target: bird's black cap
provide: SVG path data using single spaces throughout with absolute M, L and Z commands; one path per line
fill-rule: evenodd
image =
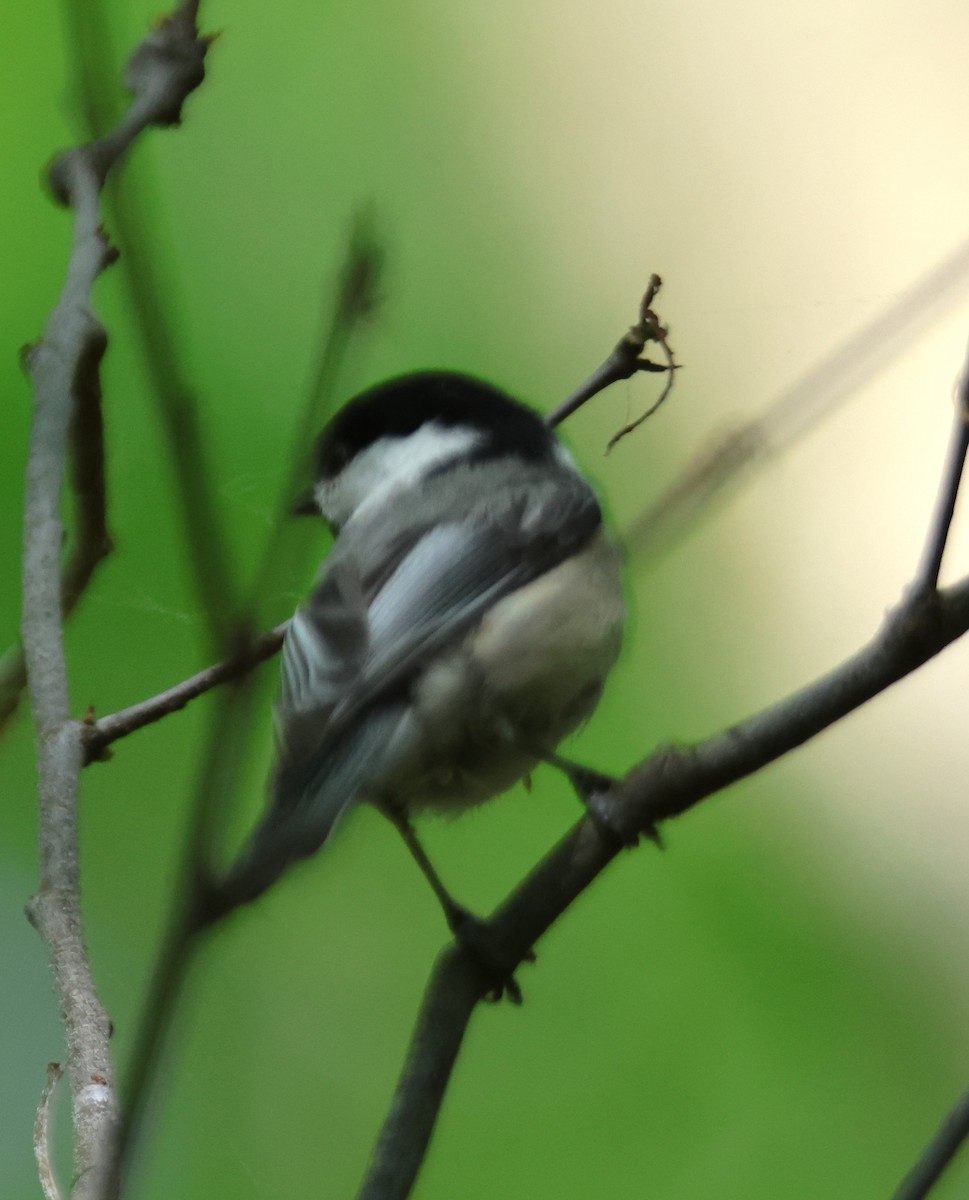
M 556 439 L 537 413 L 493 386 L 470 376 L 451 372 L 427 371 L 394 378 L 363 392 L 348 402 L 325 428 L 316 445 L 316 478 L 326 480 L 334 478 L 354 457 L 381 437 L 405 437 L 432 420 L 444 427 L 465 426 L 484 434 L 472 457 L 477 460 L 513 455 L 532 462 L 545 460 L 553 451 Z

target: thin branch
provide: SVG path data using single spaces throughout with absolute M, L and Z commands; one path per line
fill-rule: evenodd
M 950 439 L 948 455 L 934 515 L 922 562 L 914 586 L 915 597 L 927 595 L 937 588 L 945 548 L 951 527 L 969 446 L 969 349 L 957 390 L 953 433 Z
M 93 172 L 98 192 L 102 188 L 109 172 L 121 162 L 136 139 L 148 128 L 175 126 L 181 123 L 182 109 L 187 98 L 204 80 L 205 60 L 212 38 L 199 35 L 197 18 L 200 0 L 186 0 L 171 15 L 162 19 L 131 55 L 125 70 L 125 86 L 134 97 L 113 130 L 85 145 L 66 152 L 51 167 L 48 180 L 56 197 L 64 205 L 73 205 L 71 161 L 79 157 L 84 159 L 88 170 Z
M 924 1200 L 969 1137 L 969 1092 L 966 1092 L 959 1100 L 947 1116 L 934 1137 L 924 1150 L 918 1162 L 902 1183 L 894 1195 L 893 1200 Z
M 34 1150 L 39 1179 L 45 1200 L 61 1200 L 61 1195 L 56 1179 L 50 1153 L 50 1106 L 54 1093 L 63 1073 L 59 1063 L 48 1063 L 47 1078 L 37 1111 L 34 1128 Z
M 495 982 L 480 978 L 480 965 L 454 945 L 441 954 L 429 981 L 403 1070 L 390 1110 L 357 1200 L 387 1200 L 392 1197 L 406 1197 L 410 1192 L 427 1151 L 441 1103 L 473 1011 Z
M 695 746 L 662 748 L 630 772 L 610 793 L 610 823 L 623 837 L 613 837 L 590 815 L 580 820 L 495 913 L 487 924 L 489 944 L 504 963 L 522 964 L 535 943 L 618 854 L 623 843 L 694 807 L 701 801 L 776 761 L 907 675 L 969 630 L 969 585 L 969 580 L 949 591 L 899 609 L 871 643 L 832 672 L 761 713 Z M 359 1196 L 360 1200 L 400 1200 L 410 1194 L 471 1012 L 493 984 L 458 946 L 443 953 L 426 995 L 398 1087 Z
M 282 645 L 288 621 L 251 642 L 239 655 L 204 669 L 191 677 L 147 700 L 99 719 L 86 722 L 83 734 L 84 765 L 106 758 L 105 750 L 112 743 L 185 707 L 188 703 L 215 687 L 241 677 L 257 665 L 277 654 Z
M 201 81 L 205 46 L 195 28 L 196 3 L 188 3 L 154 29 L 131 57 L 127 79 L 135 97 L 115 132 L 96 142 L 64 153 L 51 168 L 50 183 L 59 199 L 74 209 L 73 243 L 64 288 L 39 343 L 29 352 L 27 365 L 34 385 L 35 407 L 28 457 L 25 520 L 23 644 L 31 699 L 36 721 L 40 811 L 40 888 L 28 906 L 29 916 L 48 947 L 65 1030 L 73 1107 L 75 1200 L 103 1197 L 118 1110 L 109 1045 L 110 1024 L 93 983 L 81 916 L 78 829 L 78 783 L 82 760 L 81 725 L 70 719 L 67 664 L 63 644 L 60 505 L 70 433 L 80 397 L 96 389 L 97 371 L 108 340 L 90 308 L 93 285 L 113 257 L 100 226 L 100 191 L 107 173 L 144 128 L 177 122 L 185 96 Z
M 606 359 L 588 379 L 560 405 L 545 417 L 545 422 L 551 428 L 555 428 L 594 396 L 616 382 L 627 379 L 640 372 L 667 373 L 669 377 L 660 398 L 640 420 L 618 433 L 609 443 L 609 449 L 618 440 L 658 408 L 669 394 L 677 367 L 667 339 L 668 331 L 651 306 L 662 285 L 660 277 L 653 273 L 641 302 L 638 320 L 619 341 Z M 647 342 L 654 342 L 662 348 L 666 361 L 665 366 L 641 357 Z

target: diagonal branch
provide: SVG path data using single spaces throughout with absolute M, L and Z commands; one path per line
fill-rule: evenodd
M 867 646 L 827 675 L 771 707 L 724 732 L 692 746 L 662 748 L 630 772 L 610 793 L 610 824 L 623 838 L 612 837 L 591 815 L 580 820 L 495 913 L 488 924 L 489 945 L 500 962 L 521 965 L 534 944 L 620 852 L 624 839 L 631 841 L 659 823 L 685 813 L 706 798 L 751 775 L 801 745 L 925 663 L 969 630 L 969 580 L 952 590 L 899 609 Z M 493 986 L 478 964 L 456 945 L 444 950 L 429 984 L 399 1084 L 357 1200 L 401 1200 L 409 1194 L 427 1148 L 455 1059 L 473 1010 Z
M 965 420 L 956 421 L 943 484 L 943 499 L 931 527 L 927 558 L 936 570 L 921 568 L 916 585 L 870 643 L 829 673 L 758 714 L 694 746 L 664 746 L 632 770 L 606 794 L 608 821 L 588 814 L 560 841 L 493 915 L 487 926 L 489 952 L 512 970 L 527 959 L 534 944 L 626 846 L 633 845 L 644 834 L 653 835 L 659 823 L 681 815 L 706 799 L 788 754 L 913 671 L 969 631 L 969 578 L 945 592 L 936 591 L 937 565 L 944 551 L 965 454 Z M 459 944 L 442 952 L 431 978 L 397 1088 L 357 1200 L 402 1200 L 409 1195 L 426 1154 L 451 1073 L 472 1014 L 494 985 L 482 968 Z M 898 1200 L 921 1200 L 967 1134 L 967 1111 L 963 1100 L 913 1175 L 929 1181 L 921 1191 L 915 1183 Z M 960 416 L 964 411 L 965 387 L 960 396 Z
M 969 1137 L 969 1092 L 967 1092 L 956 1103 L 910 1173 L 906 1176 L 892 1200 L 924 1200 Z
M 241 654 L 209 667 L 191 677 L 145 701 L 86 724 L 83 733 L 84 759 L 85 765 L 107 757 L 106 750 L 111 743 L 184 708 L 189 702 L 221 684 L 240 678 L 258 664 L 274 656 L 281 648 L 288 621 L 251 642 Z
M 640 372 L 668 374 L 667 382 L 658 400 L 638 420 L 622 429 L 610 440 L 608 449 L 639 425 L 663 403 L 672 388 L 677 365 L 667 339 L 668 331 L 652 308 L 652 304 L 662 285 L 660 276 L 653 273 L 641 302 L 638 320 L 620 339 L 609 355 L 587 380 L 545 418 L 547 426 L 554 429 L 597 394 L 617 382 L 627 379 Z M 642 357 L 646 345 L 651 342 L 660 346 L 666 360 L 665 364 L 659 364 Z

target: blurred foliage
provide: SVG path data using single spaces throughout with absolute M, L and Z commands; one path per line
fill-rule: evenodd
M 521 972 L 526 1006 L 485 1008 L 476 1015 L 417 1195 L 423 1199 L 507 1195 L 811 1200 L 828 1196 L 887 1197 L 965 1081 L 953 1046 L 964 1044 L 963 987 L 913 918 L 872 914 L 796 813 L 809 800 L 806 781 L 787 764 L 682 820 L 662 855 L 648 847 L 624 857 L 538 948 L 538 964 Z M 390 254 L 385 306 L 343 373 L 342 395 L 392 372 L 432 365 L 474 371 L 548 409 L 587 375 L 632 317 L 657 241 L 645 236 L 611 280 L 608 312 L 562 266 L 583 251 L 556 233 L 557 187 L 548 180 L 549 226 L 539 227 L 490 128 L 469 34 L 434 3 L 272 6 L 217 2 L 202 6 L 205 27 L 223 31 L 210 56 L 208 80 L 187 106 L 184 126 L 136 147 L 119 201 L 134 207 L 162 284 L 183 372 L 196 390 L 222 522 L 240 572 L 253 571 L 272 521 L 330 290 L 357 205 L 371 203 Z M 388 826 L 368 810 L 353 815 L 328 850 L 212 940 L 189 983 L 151 1113 L 131 1197 L 352 1195 L 392 1090 L 428 969 L 444 937 L 434 902 Z M 105 369 L 111 519 L 118 546 L 68 630 L 75 707 L 111 711 L 158 691 L 202 666 L 203 626 L 186 568 L 172 482 L 120 270 L 102 280 L 96 302 L 112 338 Z M 4 414 L 1 551 L 5 579 L 0 632 L 16 636 L 21 479 L 30 401 L 15 352 L 40 331 L 63 273 L 70 224 L 37 187 L 40 166 L 81 128 L 69 88 L 74 34 L 52 0 L 16 3 L 5 14 L 0 210 L 7 266 L 0 301 Z M 177 872 L 184 818 L 213 705 L 210 698 L 117 746 L 115 759 L 84 776 L 84 892 L 95 973 L 117 1030 L 116 1055 L 124 1063 Z M 600 712 L 569 752 L 616 771 L 665 738 L 708 732 L 751 702 L 695 628 L 689 596 L 716 593 L 718 611 L 749 605 L 741 553 L 718 548 L 665 574 L 630 564 L 630 645 Z M 0 1079 L 0 1141 L 6 1197 L 37 1195 L 29 1131 L 47 1062 L 63 1053 L 42 948 L 19 914 L 35 883 L 30 724 L 24 715 L 5 744 L 0 1009 L 7 1066 Z M 427 824 L 427 843 L 460 898 L 487 913 L 577 814 L 564 782 L 543 770 L 531 795 L 519 790 L 457 824 Z M 620 459 L 598 457 L 618 412 L 615 400 L 569 424 L 566 434 L 616 510 L 634 511 L 675 436 L 654 423 Z M 324 536 L 302 522 L 284 535 L 300 546 L 259 597 L 262 625 L 284 620 L 308 584 Z M 220 797 L 235 827 L 258 811 L 269 754 L 273 666 L 262 669 L 262 726 L 237 749 L 248 763 L 242 797 Z M 110 57 L 136 44 L 154 9 L 109 3 Z M 938 1188 L 939 1200 L 965 1191 L 969 1162 Z M 528 96 L 519 60 L 509 59 L 508 87 Z M 546 130 L 566 151 L 570 135 L 548 112 Z

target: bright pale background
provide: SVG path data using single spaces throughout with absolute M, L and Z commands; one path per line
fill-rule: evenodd
M 768 404 L 945 258 L 965 254 L 969 181 L 965 112 L 969 11 L 952 0 L 836 3 L 439 3 L 271 6 L 207 2 L 204 23 L 223 32 L 181 132 L 155 134 L 130 163 L 176 323 L 183 370 L 198 389 L 221 511 L 242 569 L 268 527 L 328 285 L 355 205 L 371 200 L 391 254 L 383 316 L 345 377 L 346 393 L 397 370 L 439 365 L 475 371 L 547 409 L 589 373 L 629 322 L 650 270 L 667 279 L 660 304 L 685 367 L 670 406 L 605 460 L 606 437 L 656 393 L 648 378 L 618 386 L 568 424 L 569 443 L 598 481 L 620 534 L 698 448 Z M 964 692 L 968 652 L 960 646 L 808 748 L 669 829 L 669 852 L 626 855 L 540 945 L 538 964 L 521 972 L 527 1005 L 477 1015 L 416 1194 L 424 1199 L 479 1196 L 881 1200 L 889 1194 L 969 1077 Z M 932 506 L 969 319 L 969 270 L 960 269 L 918 338 L 879 346 L 880 369 L 840 409 L 661 559 L 631 545 L 629 647 L 598 717 L 571 749 L 575 756 L 618 772 L 663 740 L 700 738 L 766 704 L 832 665 L 868 637 L 911 577 Z M 385 823 L 361 811 L 323 855 L 217 937 L 187 989 L 132 1197 L 352 1195 L 393 1085 L 429 966 L 444 936 L 432 899 Z M 202 627 L 183 564 L 169 474 L 118 271 L 99 286 L 98 305 L 113 337 L 105 374 L 116 553 L 70 628 L 74 702 L 107 713 L 198 669 Z M 22 461 L 30 405 L 16 350 L 39 333 L 62 276 L 69 226 L 36 186 L 41 163 L 75 136 L 62 11 L 49 0 L 16 0 L 5 16 L 0 137 L 5 285 L 2 291 L 4 633 L 15 635 Z M 95 968 L 125 1059 L 176 869 L 182 821 L 210 706 L 205 702 L 132 739 L 84 779 L 86 903 Z M 30 731 L 23 719 L 5 748 L 3 825 L 0 1151 L 7 1197 L 36 1196 L 29 1132 L 47 1061 L 63 1055 L 42 949 L 20 915 L 35 880 Z M 426 840 L 461 898 L 486 913 L 577 815 L 564 782 L 542 773 L 531 796 L 519 791 L 458 824 L 429 824 Z M 157 13 L 150 4 L 113 5 L 115 61 Z M 257 811 L 269 752 L 270 672 L 245 808 Z M 264 621 L 283 620 L 309 582 L 311 571 L 264 596 Z M 969 1159 L 936 1192 L 940 1200 L 965 1194 Z M 969 567 L 958 527 L 950 575 Z

